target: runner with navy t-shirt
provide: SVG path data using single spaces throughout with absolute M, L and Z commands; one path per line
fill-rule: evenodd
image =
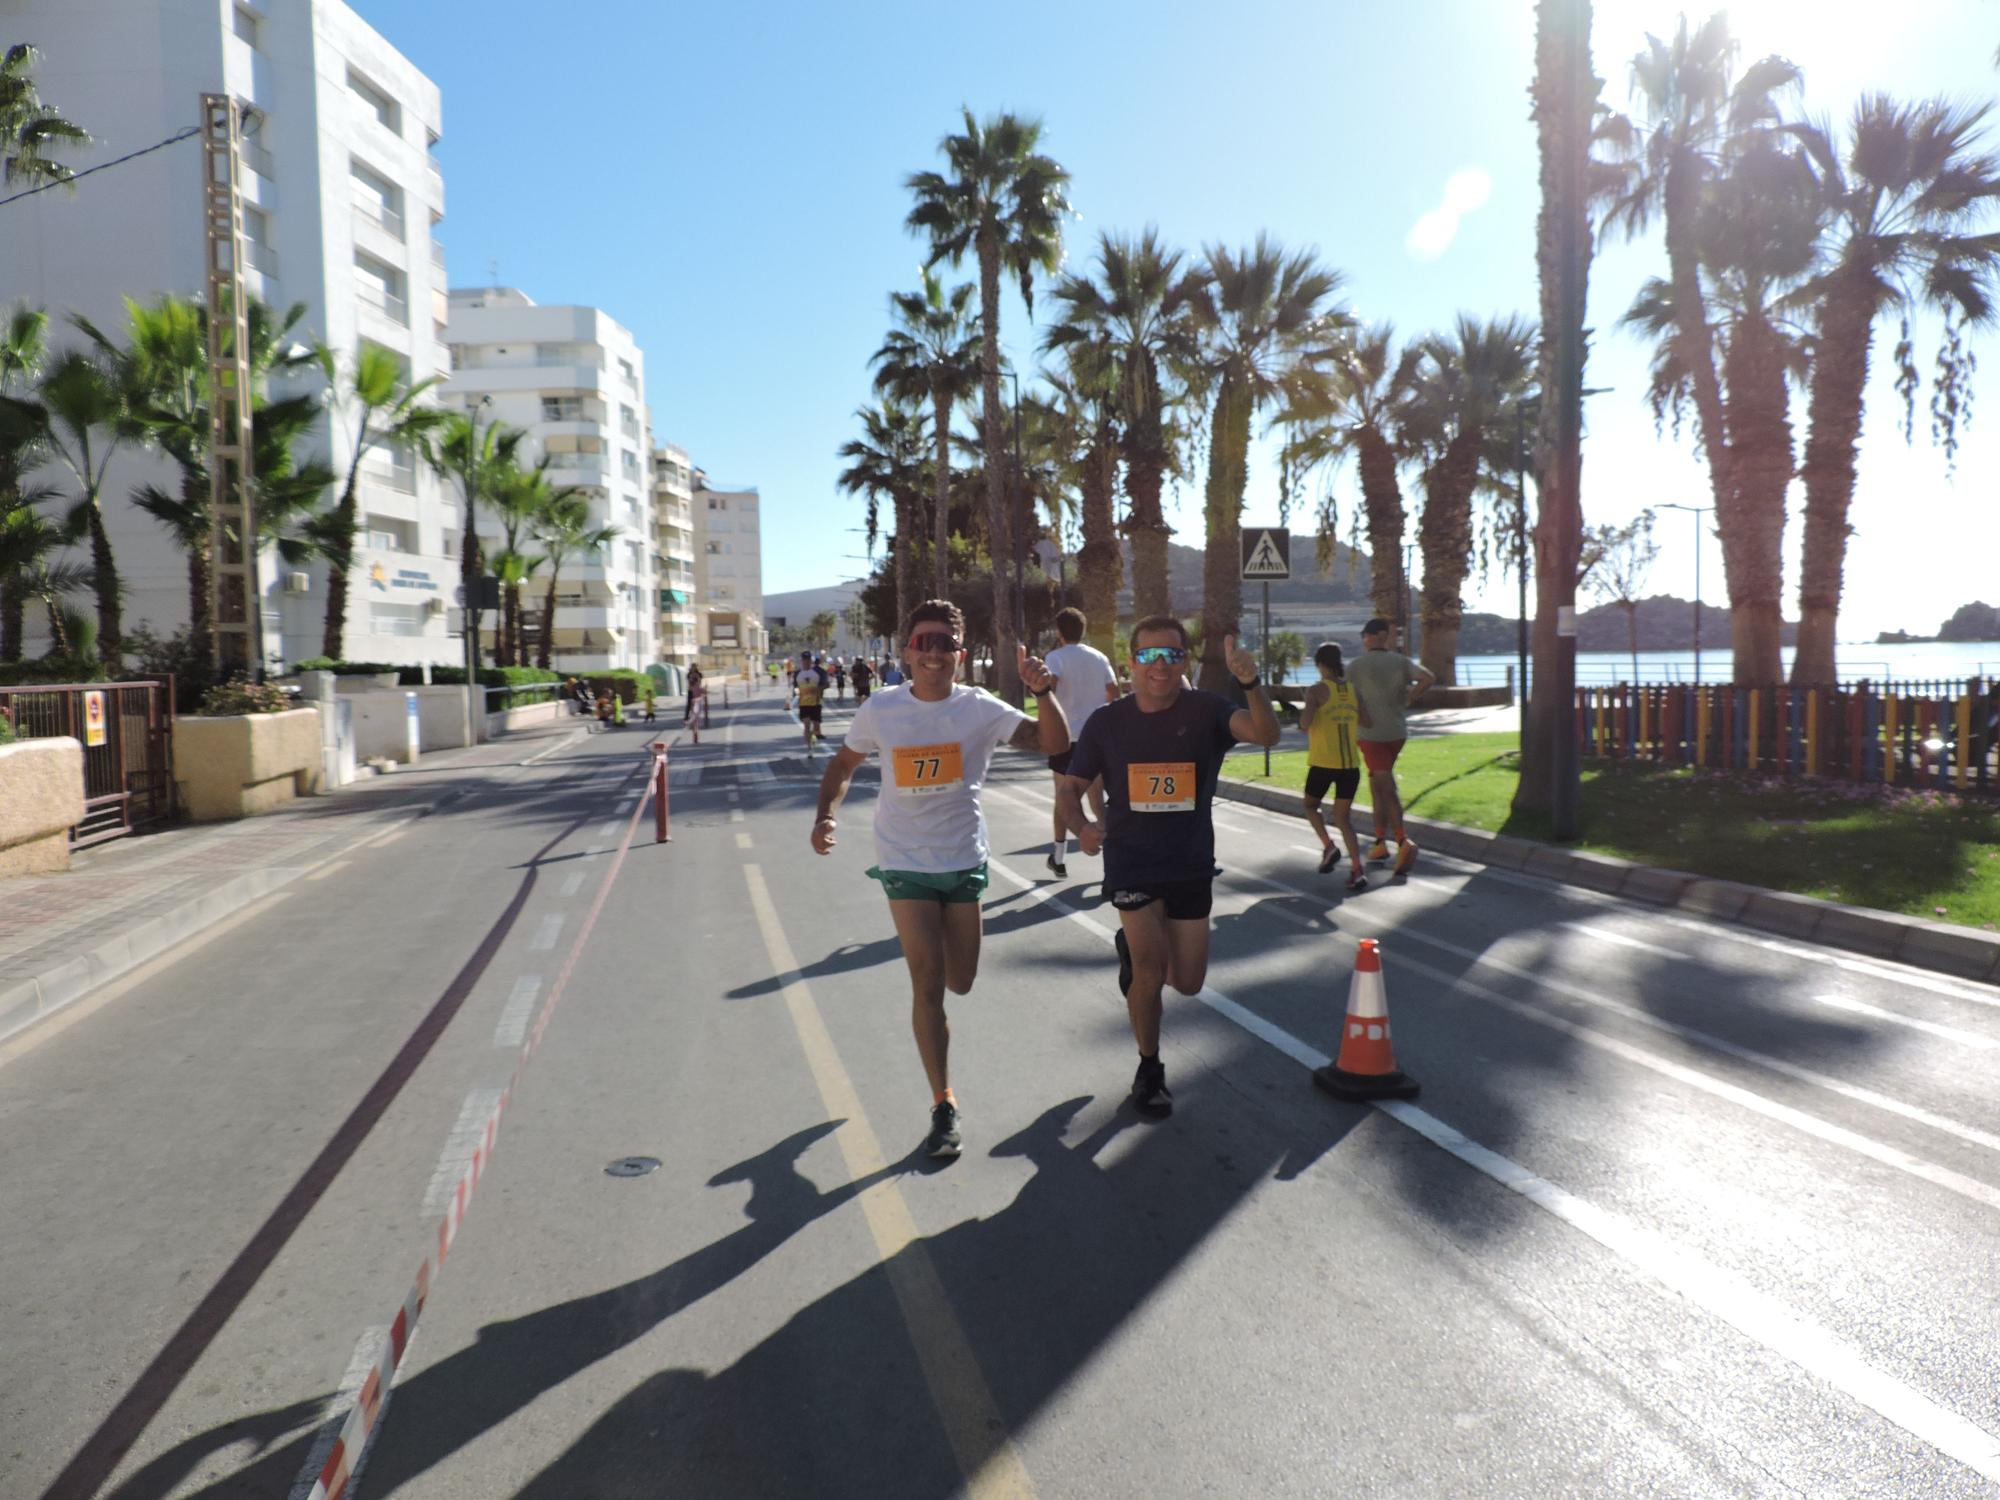
M 1246 690 L 1249 708 L 1238 709 L 1228 697 L 1189 688 L 1185 674 L 1190 642 L 1180 621 L 1165 615 L 1140 620 L 1132 634 L 1132 694 L 1093 712 L 1077 741 L 1058 795 L 1061 811 L 1086 854 L 1104 853 L 1106 890 L 1119 913 L 1120 983 L 1140 1057 L 1131 1096 L 1142 1113 L 1164 1117 L 1173 1107 L 1159 1053 L 1163 985 L 1194 995 L 1205 981 L 1210 939 L 1214 842 L 1212 805 L 1222 760 L 1233 743 L 1277 744 L 1281 729 L 1257 677 L 1256 659 L 1225 638 L 1227 668 Z M 1092 821 L 1084 810 L 1084 792 L 1102 776 L 1107 806 L 1103 823 Z

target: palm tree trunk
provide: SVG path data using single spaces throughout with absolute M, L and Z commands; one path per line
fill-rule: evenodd
M 190 539 L 187 548 L 189 603 L 189 638 L 191 654 L 204 663 L 212 661 L 211 606 L 212 573 L 211 536 L 205 531 L 198 537 Z M 182 501 L 193 515 L 207 515 L 209 490 L 207 475 L 183 473 L 181 485 Z
M 553 555 L 550 559 L 551 580 L 545 594 L 539 638 L 537 666 L 544 670 L 551 670 L 553 650 L 553 637 L 557 590 L 556 585 L 556 576 L 559 571 L 561 559 Z
M 952 404 L 949 392 L 939 383 L 933 383 L 933 403 L 935 492 L 933 524 L 931 530 L 932 598 L 949 598 L 950 470 L 950 435 Z M 899 615 L 898 629 L 903 621 Z
M 1422 603 L 1422 664 L 1436 676 L 1438 686 L 1456 686 L 1456 655 L 1462 620 L 1462 592 L 1472 553 L 1471 500 L 1478 476 L 1481 434 L 1475 430 L 1459 433 L 1425 475 L 1426 500 L 1418 528 L 1424 567 Z
M 88 519 L 95 583 L 98 623 L 98 655 L 105 667 L 114 673 L 122 670 L 121 615 L 122 582 L 119 578 L 102 508 L 96 496 L 90 499 Z
M 1124 528 L 1132 547 L 1134 619 L 1172 613 L 1168 546 L 1172 531 L 1164 519 L 1161 501 L 1166 463 L 1165 443 L 1157 390 L 1158 383 L 1148 355 L 1144 355 L 1133 381 L 1139 391 L 1152 396 L 1128 418 L 1124 451 L 1127 516 Z
M 1873 322 L 1866 287 L 1851 273 L 1829 292 L 1809 391 L 1809 427 L 1801 473 L 1805 487 L 1805 512 L 1800 579 L 1800 625 L 1791 681 L 1795 687 L 1831 684 L 1837 680 L 1835 640 L 1851 502 L 1856 478 L 1856 454 L 1861 431 Z
M 1122 560 L 1115 529 L 1114 501 L 1117 455 L 1109 422 L 1100 422 L 1081 473 L 1082 543 L 1078 559 L 1079 584 L 1087 625 L 1086 638 L 1093 647 L 1116 659 L 1116 596 L 1121 583 Z
M 1679 354 L 1688 373 L 1693 394 L 1699 438 L 1707 455 L 1712 499 L 1719 523 L 1729 508 L 1733 490 L 1731 471 L 1733 457 L 1714 352 L 1714 343 L 1701 286 L 1695 237 L 1701 187 L 1686 167 L 1671 167 L 1665 189 L 1665 234 Z M 1725 528 L 1725 558 L 1731 542 Z
M 1013 548 L 1000 438 L 1002 420 L 999 386 L 999 354 L 1000 246 L 997 228 L 989 224 L 980 230 L 977 245 L 980 273 L 982 346 L 981 367 L 984 420 L 982 433 L 993 595 L 993 644 L 998 695 L 1017 708 L 1023 702 L 1017 664 L 1011 583 Z
M 1401 555 L 1405 518 L 1397 475 L 1398 465 L 1394 451 L 1380 428 L 1369 426 L 1357 432 L 1358 465 L 1370 548 L 1370 598 L 1374 614 L 1389 621 L 1400 620 L 1405 608 Z
M 0 582 L 0 664 L 14 664 L 20 661 L 24 631 L 28 589 L 19 579 L 10 578 Z
M 920 556 L 920 504 L 915 496 L 898 491 L 893 499 L 896 521 L 894 572 L 898 626 L 899 631 L 917 602 L 916 594 Z
M 1728 513 L 1717 512 L 1724 538 L 1724 564 L 1731 609 L 1733 680 L 1738 687 L 1772 687 L 1782 681 L 1782 545 L 1787 493 L 1795 465 L 1783 342 L 1765 318 L 1754 313 L 1739 320 L 1724 356 L 1732 500 Z
M 1251 399 L 1232 375 L 1223 376 L 1212 417 L 1205 511 L 1206 528 L 1202 657 L 1198 685 L 1208 691 L 1227 692 L 1230 679 L 1224 656 L 1224 637 L 1236 633 L 1241 610 L 1240 549 L 1239 538 L 1242 502 L 1247 485 L 1247 458 L 1251 419 Z
M 344 632 L 349 595 L 350 577 L 354 562 L 359 455 L 350 467 L 340 500 L 337 504 L 333 524 L 334 554 L 328 558 L 329 566 L 328 594 L 323 627 L 322 655 L 336 661 L 344 660 Z

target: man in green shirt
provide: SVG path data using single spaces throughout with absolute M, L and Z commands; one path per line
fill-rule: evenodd
M 1399 847 L 1392 873 L 1405 875 L 1415 862 L 1418 846 L 1405 835 L 1403 810 L 1393 768 L 1407 735 L 1406 711 L 1435 683 L 1434 674 L 1398 651 L 1389 650 L 1390 624 L 1378 616 L 1363 625 L 1362 652 L 1347 668 L 1347 674 L 1365 710 L 1367 724 L 1358 731 L 1361 752 L 1369 773 L 1375 840 L 1368 857 L 1372 862 L 1388 859 L 1386 835 L 1393 833 Z

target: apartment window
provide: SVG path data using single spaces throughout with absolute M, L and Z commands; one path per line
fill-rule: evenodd
M 635 368 L 631 361 L 620 358 L 618 362 L 619 372 L 624 383 L 629 387 L 636 388 L 636 373 Z
M 242 4 L 236 4 L 233 10 L 232 26 L 235 35 L 255 50 L 259 48 L 261 23 L 262 19 L 258 14 Z
M 708 507 L 710 511 L 727 510 L 727 500 L 711 495 L 708 499 Z
M 370 602 L 370 625 L 374 634 L 388 636 L 415 637 L 425 634 L 425 606 Z
M 400 136 L 400 107 L 391 96 L 350 66 L 347 76 L 348 86 L 357 98 L 387 130 Z
M 636 482 L 641 478 L 641 468 L 637 455 L 629 450 L 620 450 L 621 468 L 624 477 Z
M 598 362 L 592 351 L 592 346 L 580 343 L 541 343 L 536 346 L 536 363 L 541 364 L 567 364 L 594 365 Z
M 722 551 L 722 544 L 712 540 L 705 543 L 705 551 L 707 555 L 713 556 L 720 555 Z
M 404 198 L 402 189 L 389 179 L 358 160 L 350 159 L 352 201 L 357 218 L 399 240 L 405 239 L 406 226 L 403 212 Z
M 393 322 L 408 326 L 408 309 L 403 275 L 393 267 L 357 249 L 354 256 L 357 300 L 372 307 Z
M 542 420 L 552 422 L 577 422 L 585 420 L 584 406 L 581 396 L 543 396 L 541 400 Z

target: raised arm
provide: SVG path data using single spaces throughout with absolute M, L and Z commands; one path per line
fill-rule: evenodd
M 1225 657 L 1228 668 L 1237 681 L 1246 688 L 1249 708 L 1234 711 L 1229 722 L 1230 731 L 1237 740 L 1269 747 L 1280 743 L 1281 728 L 1267 695 L 1257 679 L 1257 663 L 1250 653 L 1237 647 L 1235 636 L 1225 636 Z
M 813 850 L 822 855 L 828 854 L 837 841 L 835 834 L 837 821 L 834 815 L 848 793 L 853 775 L 866 758 L 862 753 L 843 746 L 828 764 L 823 774 L 818 800 L 817 813 L 810 840 Z
M 1071 737 L 1063 709 L 1053 694 L 1054 679 L 1039 658 L 1029 656 L 1024 646 L 1017 646 L 1019 674 L 1023 684 L 1038 696 L 1037 717 L 1033 724 L 1019 724 L 1008 742 L 1014 747 L 1037 752 L 1049 757 L 1059 755 L 1070 747 Z

